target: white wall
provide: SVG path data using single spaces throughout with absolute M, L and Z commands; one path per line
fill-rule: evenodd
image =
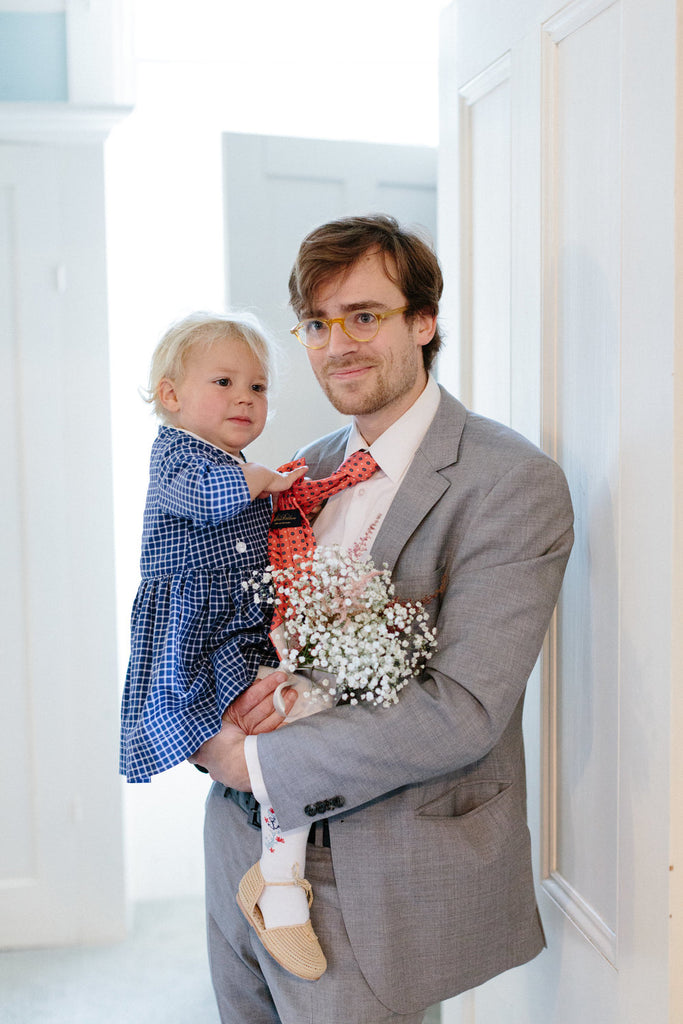
M 296 0 L 286 5 L 270 0 L 255 5 L 215 0 L 179 0 L 171 6 L 163 0 L 138 0 L 130 5 L 137 107 L 131 117 L 114 131 L 107 145 L 108 234 L 120 675 L 123 680 L 128 651 L 128 615 L 138 580 L 137 564 L 149 448 L 157 427 L 136 391 L 145 384 L 151 351 L 168 322 L 194 308 L 223 308 L 223 253 L 221 196 L 221 132 L 226 131 L 413 144 L 436 145 L 438 134 L 437 87 L 438 17 L 445 0 L 348 0 L 343 9 L 314 0 Z M 132 899 L 199 893 L 203 885 L 201 834 L 205 779 L 188 766 L 175 769 L 146 786 L 126 787 L 128 892 Z

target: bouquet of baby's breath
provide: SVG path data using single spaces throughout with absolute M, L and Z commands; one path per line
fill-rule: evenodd
M 311 684 L 310 696 L 330 701 L 356 704 L 365 701 L 373 705 L 387 707 L 397 702 L 398 694 L 410 678 L 419 675 L 435 649 L 435 631 L 428 626 L 428 618 L 422 602 L 398 602 L 388 569 L 378 570 L 360 543 L 347 551 L 337 545 L 317 547 L 306 559 L 298 559 L 294 567 L 280 570 L 269 568 L 261 579 L 252 583 L 256 600 L 271 600 L 282 623 L 278 631 L 284 638 L 281 667 L 288 673 L 311 667 L 333 678 Z M 270 588 L 270 597 L 264 593 L 264 586 Z

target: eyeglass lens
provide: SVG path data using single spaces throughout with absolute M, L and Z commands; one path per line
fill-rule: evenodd
M 346 316 L 343 320 L 343 329 L 350 337 L 360 341 L 370 340 L 378 331 L 380 322 L 377 316 L 369 311 L 354 311 Z M 328 342 L 330 335 L 330 325 L 323 320 L 311 318 L 302 322 L 299 334 L 304 344 L 309 347 L 322 347 Z

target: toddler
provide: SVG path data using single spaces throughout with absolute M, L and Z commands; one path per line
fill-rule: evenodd
M 171 327 L 160 341 L 152 358 L 148 398 L 162 422 L 152 449 L 149 486 L 144 516 L 140 582 L 131 617 L 131 652 L 123 696 L 120 769 L 129 782 L 149 782 L 151 777 L 183 761 L 220 730 L 223 711 L 256 677 L 260 666 L 276 667 L 279 660 L 269 640 L 270 610 L 254 601 L 252 587 L 244 586 L 267 561 L 267 536 L 272 513 L 271 496 L 286 490 L 305 472 L 305 465 L 285 474 L 245 460 L 242 450 L 263 432 L 267 416 L 271 357 L 268 342 L 255 320 L 196 312 Z M 288 857 L 287 834 L 280 831 L 269 808 L 262 815 L 264 898 L 260 902 L 271 904 L 257 922 L 247 914 L 269 952 L 289 971 L 312 980 L 324 972 L 326 963 L 309 919 L 310 887 L 295 867 L 304 859 L 306 838 L 297 834 L 292 857 Z

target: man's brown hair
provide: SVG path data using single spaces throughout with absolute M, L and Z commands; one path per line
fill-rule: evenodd
M 336 276 L 349 270 L 367 251 L 379 251 L 384 256 L 386 274 L 403 291 L 408 308 L 404 315 L 409 319 L 422 311 L 437 316 L 443 285 L 442 273 L 436 256 L 429 244 L 413 231 L 404 230 L 394 217 L 379 214 L 360 217 L 348 217 L 324 224 L 310 233 L 301 244 L 289 281 L 290 302 L 298 318 L 314 313 L 314 298 L 320 287 Z M 438 324 L 433 339 L 423 347 L 424 369 L 429 370 L 442 344 Z M 389 271 L 386 255 L 393 257 L 397 274 Z

